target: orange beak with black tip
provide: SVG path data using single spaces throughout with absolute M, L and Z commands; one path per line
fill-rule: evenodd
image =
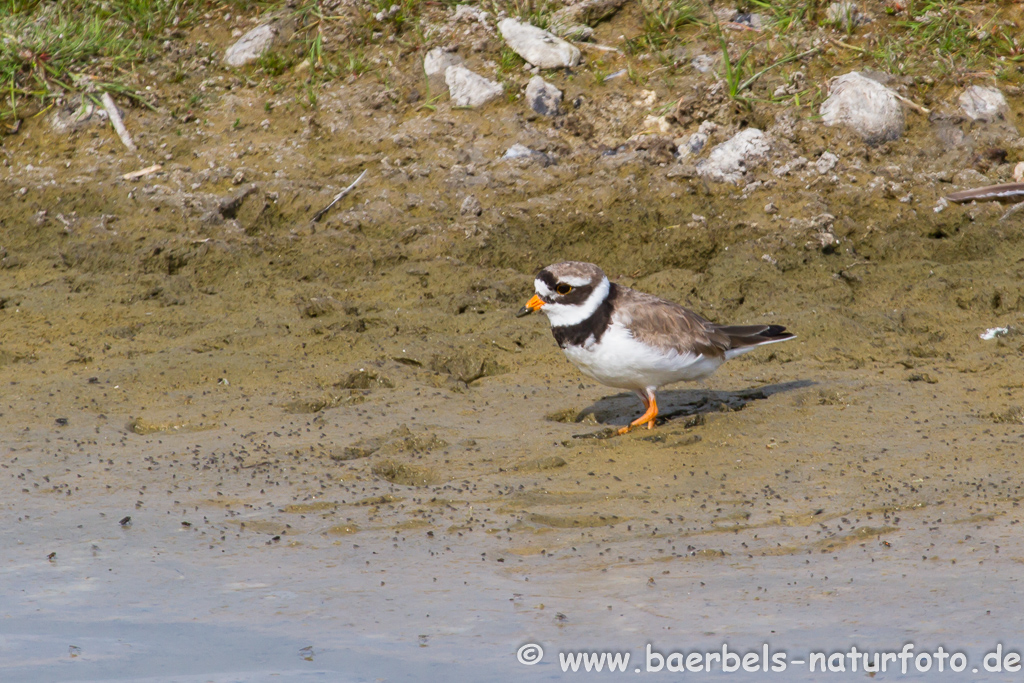
M 516 313 L 516 317 L 522 317 L 540 309 L 546 303 L 536 294 Z

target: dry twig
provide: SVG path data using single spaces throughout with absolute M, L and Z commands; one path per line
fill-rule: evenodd
M 133 152 L 138 151 L 132 140 L 130 135 L 125 126 L 116 105 L 109 93 L 104 92 L 100 99 L 118 136 L 127 149 Z
M 366 174 L 368 170 L 364 170 L 351 184 L 334 197 L 330 204 L 315 214 L 311 220 L 311 222 L 316 223 L 338 202 L 350 193 Z

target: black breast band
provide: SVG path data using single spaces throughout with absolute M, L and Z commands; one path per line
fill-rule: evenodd
M 591 316 L 577 324 L 564 326 L 552 327 L 553 336 L 561 348 L 565 348 L 570 345 L 582 346 L 592 335 L 596 344 L 611 325 L 612 305 L 618 294 L 617 284 L 610 283 L 608 294 L 606 298 L 598 307 Z

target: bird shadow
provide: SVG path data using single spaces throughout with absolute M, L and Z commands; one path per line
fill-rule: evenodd
M 682 419 L 690 420 L 708 413 L 740 411 L 754 401 L 766 399 L 773 395 L 817 385 L 813 380 L 795 380 L 735 391 L 724 391 L 687 389 L 659 391 L 657 396 L 659 409 L 657 425 Z M 643 409 L 638 397 L 630 392 L 602 398 L 579 412 L 572 421 L 578 423 L 592 419 L 598 423 L 614 427 L 626 425 L 641 414 Z M 615 429 L 608 429 L 590 434 L 573 435 L 577 438 L 603 438 L 617 433 Z

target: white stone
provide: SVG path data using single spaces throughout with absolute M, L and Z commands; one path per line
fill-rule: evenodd
M 773 174 L 779 177 L 786 176 L 803 168 L 807 165 L 808 161 L 805 157 L 801 156 L 773 169 Z
M 706 136 L 711 136 L 719 130 L 720 126 L 712 120 L 705 120 L 698 126 L 698 132 Z
M 50 116 L 50 121 L 54 130 L 59 133 L 66 133 L 78 130 L 88 125 L 99 124 L 109 125 L 109 115 L 102 107 L 98 107 L 90 100 L 83 96 L 80 101 L 69 102 L 63 107 L 57 107 Z
M 633 106 L 640 107 L 651 107 L 657 100 L 657 94 L 655 91 L 643 89 L 639 93 L 640 97 L 632 102 Z M 608 78 L 604 79 L 608 81 Z
M 460 208 L 460 214 L 464 216 L 469 215 L 476 216 L 480 216 L 483 211 L 482 203 L 473 195 L 468 195 L 463 202 Z
M 972 119 L 978 121 L 989 122 L 1004 118 L 1009 108 L 1006 99 L 998 89 L 974 85 L 966 89 L 959 99 L 960 108 Z
M 544 30 L 511 18 L 507 18 L 498 23 L 498 27 L 507 45 L 527 62 L 545 69 L 550 69 L 577 66 L 581 57 L 580 49 Z
M 717 60 L 716 58 L 709 55 L 702 54 L 695 57 L 691 60 L 692 67 L 701 73 L 707 73 L 711 71 Z
M 648 134 L 652 133 L 666 135 L 670 133 L 672 129 L 671 125 L 664 116 L 658 116 L 648 115 L 645 119 L 642 125 L 641 134 Z
M 528 157 L 532 157 L 539 154 L 539 153 L 520 143 L 515 143 L 506 152 L 502 158 L 509 159 Z
M 739 184 L 745 172 L 766 160 L 771 149 L 771 145 L 766 135 L 760 129 L 748 128 L 741 131 L 725 142 L 714 147 L 711 151 L 708 158 L 697 164 L 696 171 L 699 176 L 712 181 Z
M 525 92 L 526 100 L 535 113 L 545 116 L 556 116 L 559 112 L 559 108 L 563 98 L 563 93 L 555 86 L 549 83 L 539 76 L 535 76 L 529 81 Z
M 423 65 L 425 74 L 429 77 L 439 74 L 443 76 L 448 67 L 460 65 L 463 63 L 463 59 L 456 53 L 448 51 L 440 47 L 431 50 L 424 56 Z
M 734 15 L 731 22 L 742 26 L 744 25 L 759 31 L 764 27 L 764 16 L 758 13 L 750 13 L 742 12 Z
M 488 12 L 479 9 L 466 4 L 457 6 L 452 19 L 456 22 L 468 22 L 477 21 L 482 23 L 486 21 L 489 16 Z
M 448 86 L 452 103 L 456 106 L 478 107 L 502 95 L 503 90 L 500 84 L 483 77 L 463 66 L 458 65 L 448 67 L 445 72 L 445 81 Z
M 839 159 L 837 155 L 826 151 L 819 158 L 815 163 L 815 167 L 819 175 L 824 175 L 833 169 L 837 164 Z
M 687 138 L 681 138 L 675 141 L 677 146 L 677 152 L 680 157 L 699 154 L 702 151 L 708 140 L 708 136 L 706 133 L 698 132 L 691 135 Z
M 229 66 L 239 67 L 256 60 L 270 48 L 279 34 L 278 28 L 272 24 L 264 24 L 253 29 L 244 35 L 225 52 L 224 60 Z
M 826 23 L 833 24 L 843 29 L 870 22 L 869 18 L 860 12 L 854 2 L 847 0 L 833 3 L 826 9 Z
M 526 160 L 539 163 L 545 167 L 555 164 L 558 161 L 553 157 L 545 153 L 534 150 L 520 143 L 516 143 L 509 148 L 501 159 L 516 160 Z
M 423 60 L 423 68 L 431 91 L 441 91 L 445 86 L 445 73 L 448 67 L 462 65 L 463 59 L 457 54 L 439 47 L 428 51 Z
M 389 19 L 397 15 L 401 8 L 398 4 L 392 4 L 387 11 L 383 11 L 378 12 L 375 16 L 376 21 L 381 22 L 387 19 Z
M 869 145 L 897 139 L 904 131 L 904 117 L 900 101 L 894 92 L 879 83 L 856 72 L 851 72 L 830 80 L 830 95 L 820 108 L 823 123 L 829 126 L 844 125 L 851 126 Z
M 987 330 L 979 335 L 980 339 L 988 341 L 1000 337 L 1009 335 L 1009 328 L 1003 327 L 995 327 L 987 329 Z
M 733 19 L 738 13 L 735 7 L 720 7 L 715 9 L 713 13 L 720 24 L 721 23 L 728 23 L 733 21 Z

